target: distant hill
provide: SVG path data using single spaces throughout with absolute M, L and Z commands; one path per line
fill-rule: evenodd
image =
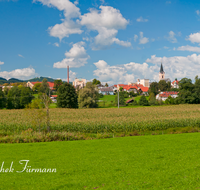
M 24 82 L 23 80 L 15 79 L 16 78 L 12 78 L 10 79 L 6 82 L 11 83 Z
M 50 78 L 46 77 L 40 77 L 38 78 L 39 77 L 31 79 L 24 81 L 26 82 L 30 81 L 31 82 L 42 82 L 44 78 L 46 78 L 48 82 L 54 82 L 55 79 Z
M 4 78 L 0 77 L 0 84 L 8 83 L 6 82 L 8 81 Z
M 12 83 L 25 82 L 23 80 L 15 79 L 17 78 L 12 78 L 8 80 L 4 78 L 0 77 L 0 84 L 8 83 Z
M 55 79 L 50 78 L 46 77 L 43 77 L 35 78 L 27 80 L 22 80 L 14 78 L 12 78 L 8 80 L 4 78 L 0 77 L 0 84 L 8 83 L 12 83 L 25 82 L 29 82 L 27 81 L 34 82 L 38 82 L 36 81 L 42 82 L 43 79 L 46 78 L 48 82 L 54 82 Z

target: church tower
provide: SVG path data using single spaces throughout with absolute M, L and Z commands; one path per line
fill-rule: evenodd
M 159 81 L 165 79 L 165 73 L 163 69 L 162 62 L 161 65 L 159 75 Z

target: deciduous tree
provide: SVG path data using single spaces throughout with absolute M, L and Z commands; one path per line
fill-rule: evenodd
M 168 85 L 165 80 L 160 80 L 158 84 L 158 89 L 161 91 L 167 91 L 168 87 Z
M 64 82 L 60 79 L 56 80 L 54 82 L 54 87 L 55 91 L 58 91 L 58 89 L 63 83 Z
M 41 83 L 37 83 L 33 86 L 32 90 L 36 93 L 40 92 Z
M 48 79 L 44 78 L 41 85 L 40 90 L 40 92 L 44 93 L 48 95 L 49 95 L 50 91 L 49 85 L 47 80 Z
M 78 108 L 78 105 L 77 94 L 75 90 L 74 86 L 72 86 L 72 85 L 68 83 L 66 83 L 62 84 L 58 89 L 57 98 L 57 107 L 64 108 Z
M 6 104 L 6 100 L 4 94 L 2 90 L 2 88 L 0 88 L 0 109 L 5 108 Z
M 80 109 L 81 108 L 94 108 L 98 107 L 97 101 L 99 97 L 99 94 L 95 87 L 95 85 L 94 85 L 90 82 L 89 81 L 86 85 L 86 87 L 82 89 L 80 89 L 79 94 L 78 101 Z
M 8 92 L 7 98 L 8 96 L 7 103 L 7 108 L 10 109 L 20 109 L 21 107 L 20 101 L 21 91 L 17 86 L 15 86 L 11 88 Z
M 119 92 L 119 105 L 125 105 L 125 103 L 124 92 Z M 115 101 L 115 105 L 118 105 L 118 91 L 116 94 Z
M 22 87 L 21 89 L 18 87 L 21 91 L 21 95 L 20 100 L 21 108 L 25 108 L 27 104 L 28 105 L 30 103 L 33 98 L 31 90 L 29 87 Z
M 99 80 L 95 79 L 93 79 L 92 84 L 95 85 L 101 84 L 101 82 Z
M 156 82 L 152 82 L 150 85 L 149 90 L 148 94 L 149 92 L 149 94 L 154 93 L 156 96 L 158 93 L 158 83 Z

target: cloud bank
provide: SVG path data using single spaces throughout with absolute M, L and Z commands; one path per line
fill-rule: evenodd
M 4 71 L 0 72 L 0 76 L 7 79 L 11 78 L 15 78 L 24 80 L 29 79 L 32 77 L 34 77 L 38 74 L 35 73 L 35 69 L 31 68 L 24 68 L 22 69 L 16 69 L 12 71 Z
M 85 46 L 85 42 L 80 42 L 73 44 L 73 46 L 70 50 L 65 53 L 66 58 L 59 62 L 54 63 L 53 67 L 56 68 L 67 68 L 68 64 L 72 69 L 72 67 L 77 68 L 85 65 L 86 63 L 87 65 L 87 60 L 90 58 L 86 51 L 84 47 Z

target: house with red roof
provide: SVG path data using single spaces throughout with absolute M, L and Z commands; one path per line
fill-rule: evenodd
M 26 86 L 31 88 L 32 89 L 34 85 L 38 83 L 43 83 L 41 82 L 30 82 L 28 81 L 26 85 Z M 55 90 L 53 89 L 54 85 L 54 82 L 47 82 L 49 85 L 50 90 Z
M 170 95 L 173 99 L 174 98 L 178 97 L 178 92 L 172 91 L 168 92 L 168 91 L 164 92 L 160 92 L 160 93 L 156 95 L 156 99 L 159 100 L 165 101 Z
M 57 95 L 51 95 L 50 100 L 51 98 L 52 102 L 57 103 Z
M 149 88 L 147 87 L 142 86 L 138 88 L 141 88 L 139 89 L 142 93 L 144 95 L 148 95 L 148 92 Z
M 172 88 L 179 88 L 179 82 L 176 77 L 175 81 L 172 82 L 171 85 Z
M 126 101 L 126 104 L 133 103 L 135 101 L 132 99 L 130 99 Z
M 123 90 L 128 92 L 132 92 L 131 91 L 135 93 L 139 92 L 138 91 L 138 88 L 135 84 L 134 86 L 130 85 L 125 85 L 124 87 L 123 85 Z
M 131 92 L 132 91 L 135 93 L 141 92 L 141 94 L 147 95 L 148 93 L 149 88 L 148 87 L 144 87 L 142 84 L 128 85 L 122 84 L 118 84 L 117 87 L 117 89 L 120 89 L 121 86 L 123 89 L 123 91 Z

